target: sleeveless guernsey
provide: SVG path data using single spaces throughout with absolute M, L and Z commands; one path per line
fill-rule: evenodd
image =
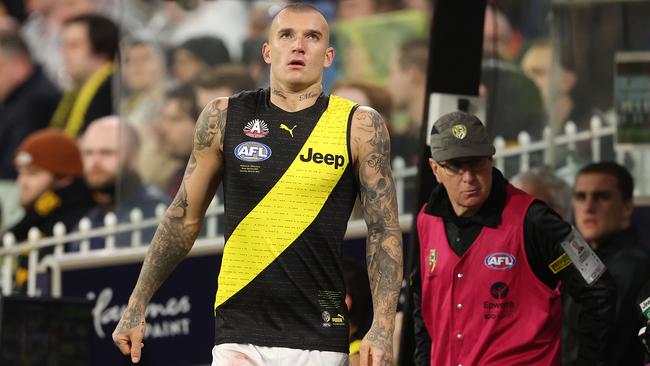
M 271 104 L 268 88 L 252 92 L 244 92 L 230 98 L 229 102 L 223 150 L 225 167 L 223 180 L 225 207 L 225 244 L 215 303 L 216 328 L 215 343 L 247 343 L 263 346 L 342 352 L 348 353 L 348 315 L 345 303 L 345 287 L 340 264 L 341 246 L 357 191 L 352 171 L 349 138 L 351 117 L 356 105 L 341 97 L 320 95 L 313 106 L 297 112 L 287 112 Z

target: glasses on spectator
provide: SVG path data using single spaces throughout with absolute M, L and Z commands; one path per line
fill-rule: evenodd
M 466 172 L 470 172 L 474 174 L 481 173 L 485 171 L 489 167 L 489 163 L 491 160 L 491 158 L 486 158 L 480 157 L 482 158 L 455 159 L 451 161 L 443 162 L 436 162 L 445 172 L 449 176 L 460 176 Z

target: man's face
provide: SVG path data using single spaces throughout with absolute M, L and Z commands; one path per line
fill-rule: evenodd
M 186 82 L 191 82 L 197 77 L 199 73 L 206 69 L 207 65 L 187 50 L 181 48 L 175 51 L 173 57 L 173 63 L 172 70 L 175 78 L 181 82 L 188 83 Z
M 413 85 L 407 71 L 402 69 L 402 67 L 399 63 L 400 53 L 398 49 L 391 57 L 389 63 L 389 71 L 386 85 L 391 97 L 394 107 L 400 109 L 404 109 L 408 106 Z
M 442 184 L 446 190 L 453 208 L 458 216 L 468 217 L 477 213 L 489 196 L 492 183 L 492 159 L 483 157 L 477 157 L 475 158 L 463 158 L 455 159 L 443 162 L 437 162 L 431 159 L 429 161 L 432 170 L 438 182 Z
M 331 65 L 334 55 L 334 50 L 329 46 L 329 29 L 325 20 L 321 14 L 312 11 L 296 13 L 289 11 L 282 11 L 277 17 L 271 27 L 268 43 L 264 43 L 262 51 L 265 62 L 271 65 L 271 78 L 278 82 L 286 88 L 296 90 L 300 90 L 322 81 L 323 68 Z
M 87 80 L 93 72 L 93 62 L 96 58 L 92 51 L 92 46 L 88 34 L 87 25 L 80 23 L 70 23 L 63 30 L 63 58 L 67 73 L 75 83 L 80 84 Z
M 575 182 L 573 204 L 576 226 L 585 239 L 590 242 L 599 240 L 610 234 L 628 227 L 633 209 L 633 203 L 624 201 L 619 191 L 616 177 L 610 174 L 598 173 L 586 173 L 578 175 Z
M 144 91 L 153 87 L 164 78 L 163 68 L 163 64 L 151 46 L 144 44 L 138 44 L 130 47 L 126 52 L 122 71 L 125 83 L 130 90 L 137 92 Z
M 97 125 L 91 125 L 85 133 L 81 141 L 81 151 L 84 170 L 84 177 L 89 186 L 94 189 L 99 189 L 110 186 L 115 183 L 122 165 L 120 161 L 119 144 L 119 126 L 101 123 Z
M 548 100 L 551 57 L 550 47 L 534 47 L 527 51 L 523 58 L 521 65 L 523 73 L 527 76 L 536 84 L 544 98 Z
M 185 159 L 191 154 L 193 143 L 193 133 L 195 126 L 195 122 L 194 117 L 187 113 L 180 100 L 176 99 L 168 99 L 164 104 L 162 111 L 162 117 L 158 126 L 161 140 L 161 146 L 172 156 L 179 159 Z
M 20 204 L 23 208 L 27 208 L 31 207 L 37 198 L 46 191 L 54 186 L 55 179 L 54 175 L 50 172 L 34 165 L 28 165 L 24 166 L 18 166 L 17 169 L 18 173 L 17 182 L 20 192 L 19 200 Z

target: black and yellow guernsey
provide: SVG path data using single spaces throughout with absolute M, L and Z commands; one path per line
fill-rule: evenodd
M 225 246 L 220 270 L 215 304 L 216 326 L 215 343 L 247 343 L 263 346 L 342 352 L 348 353 L 348 315 L 345 303 L 345 288 L 340 262 L 341 246 L 357 191 L 353 175 L 349 140 L 351 117 L 357 105 L 345 99 L 321 94 L 313 106 L 297 112 L 287 112 L 270 103 L 268 88 L 252 92 L 244 92 L 229 98 L 224 147 Z

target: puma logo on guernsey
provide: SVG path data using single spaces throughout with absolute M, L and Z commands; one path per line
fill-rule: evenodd
M 307 153 L 307 156 L 303 155 L 300 155 L 300 160 L 304 162 L 312 161 L 317 164 L 325 163 L 327 165 L 334 165 L 335 169 L 343 166 L 345 162 L 345 159 L 343 155 L 324 154 L 317 152 L 313 152 L 313 150 L 310 146 Z
M 294 137 L 293 133 L 293 129 L 294 129 L 298 126 L 296 125 L 295 125 L 291 128 L 284 124 L 280 124 L 280 129 L 284 130 L 288 132 L 289 132 L 292 138 Z

